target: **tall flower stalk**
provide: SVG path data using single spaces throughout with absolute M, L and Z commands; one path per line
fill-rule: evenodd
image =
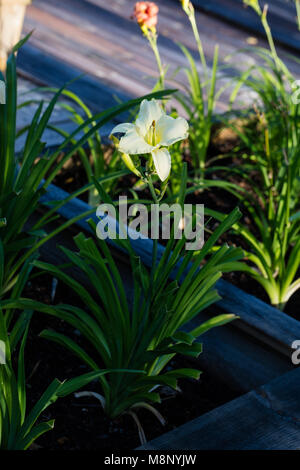
M 272 55 L 274 62 L 276 66 L 277 70 L 280 70 L 280 63 L 274 42 L 269 24 L 268 25 L 267 16 L 268 6 L 269 5 L 265 4 L 263 9 L 261 9 L 260 5 L 258 0 L 244 0 L 244 4 L 253 8 L 260 18 L 267 37 L 267 38 Z
M 297 18 L 298 28 L 300 32 L 300 0 L 295 0 L 295 3 L 297 15 Z
M 147 39 L 154 53 L 158 68 L 159 72 L 159 78 L 157 86 L 156 84 L 156 89 L 164 89 L 165 85 L 165 71 L 161 59 L 159 51 L 157 44 L 157 39 L 158 37 L 156 27 L 158 19 L 158 15 L 159 9 L 157 5 L 153 2 L 141 1 L 143 2 L 136 2 L 133 16 L 137 21 L 144 35 Z
M 208 79 L 208 73 L 206 60 L 203 47 L 198 28 L 195 16 L 195 12 L 194 8 L 192 4 L 189 0 L 181 0 L 182 7 L 188 18 L 192 27 L 193 32 L 197 46 L 204 73 L 205 81 L 209 80 Z
M 197 63 L 188 49 L 183 44 L 179 45 L 187 60 L 189 65 L 185 71 L 190 87 L 187 99 L 184 94 L 178 93 L 177 98 L 188 114 L 190 126 L 190 150 L 191 156 L 195 170 L 195 177 L 201 180 L 205 175 L 207 152 L 210 141 L 216 95 L 216 87 L 218 64 L 218 46 L 215 47 L 211 73 L 209 72 L 196 20 L 195 11 L 191 0 L 181 0 L 182 7 L 190 22 L 197 46 L 202 67 L 204 80 L 202 80 L 202 75 L 198 71 Z

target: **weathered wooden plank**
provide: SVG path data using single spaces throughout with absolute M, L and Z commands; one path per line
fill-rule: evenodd
M 295 50 L 295 52 L 300 51 L 300 33 L 297 26 L 295 3 L 281 0 L 273 1 L 268 3 L 268 19 L 274 39 L 284 45 Z M 245 8 L 242 1 L 230 0 L 214 0 L 213 2 L 205 0 L 194 0 L 194 4 L 200 9 L 218 16 L 226 20 L 232 24 L 238 25 L 251 31 L 265 35 L 264 30 L 256 13 L 250 8 Z
M 237 314 L 248 324 L 258 331 L 262 331 L 270 337 L 287 347 L 281 350 L 290 357 L 292 342 L 300 336 L 300 322 L 286 315 L 277 309 L 267 304 L 256 297 L 242 291 L 233 285 L 221 279 L 218 283 L 218 291 L 222 298 L 221 305 L 224 310 Z M 300 320 L 300 311 L 299 313 L 299 318 Z
M 17 113 L 17 130 L 18 132 L 30 125 L 34 114 L 40 102 L 43 101 L 44 105 L 43 111 L 44 111 L 53 94 L 37 88 L 37 85 L 21 77 L 18 77 L 18 105 L 24 104 L 26 102 L 32 101 L 32 103 L 22 107 Z M 71 104 L 74 109 L 82 116 L 83 112 L 75 103 L 71 102 L 65 98 L 61 98 L 52 113 L 49 124 L 62 130 L 69 133 L 73 132 L 78 126 L 72 120 L 71 112 L 69 112 L 60 105 L 65 104 Z M 64 138 L 52 130 L 46 129 L 42 137 L 42 140 L 47 143 L 47 148 L 52 147 L 56 147 L 62 143 L 63 139 Z M 15 149 L 17 153 L 21 152 L 23 148 L 27 133 L 18 136 Z M 78 138 L 84 134 L 82 133 L 78 133 Z M 107 127 L 107 132 L 109 131 Z
M 66 0 L 62 2 L 58 0 L 36 0 L 28 10 L 24 31 L 36 30 L 29 43 L 35 48 L 51 59 L 56 59 L 68 67 L 75 68 L 103 82 L 102 91 L 104 101 L 107 87 L 111 98 L 111 89 L 115 89 L 127 95 L 134 96 L 142 95 L 151 90 L 157 76 L 157 69 L 154 56 L 146 40 L 141 34 L 138 26 L 130 18 L 133 6 L 131 0 L 118 0 L 114 2 L 107 2 L 103 0 Z M 170 65 L 170 74 L 178 68 L 185 66 L 187 62 L 181 53 L 176 42 L 180 41 L 188 47 L 196 57 L 197 53 L 196 46 L 189 23 L 178 2 L 171 0 L 161 0 L 158 29 L 159 33 L 159 45 L 163 63 Z M 235 52 L 247 44 L 247 33 L 200 12 L 196 13 L 209 66 L 211 66 L 215 44 L 220 43 L 220 64 L 224 65 L 226 56 Z M 218 86 L 222 87 L 231 77 L 235 76 L 253 61 L 250 54 L 240 52 L 227 70 L 220 70 Z M 217 110 L 223 112 L 228 104 L 229 88 L 217 102 Z M 239 105 L 250 103 L 251 97 L 245 89 Z M 300 66 L 287 59 L 287 65 L 296 72 L 300 70 Z M 180 83 L 187 83 L 182 71 L 175 79 Z M 54 69 L 50 62 L 47 80 L 51 82 Z M 260 38 L 259 45 L 263 46 L 267 43 Z M 44 57 L 43 68 L 48 65 Z M 40 75 L 39 66 L 35 73 Z M 83 99 L 86 92 L 83 88 Z
M 263 340 L 257 339 L 243 330 L 240 326 L 245 325 L 244 319 L 232 323 L 210 331 L 198 339 L 203 345 L 203 352 L 197 360 L 197 367 L 204 370 L 210 370 L 213 376 L 229 384 L 232 389 L 240 393 L 245 393 L 259 386 L 288 371 L 294 369 L 290 360 L 272 348 Z M 202 312 L 194 319 L 191 325 L 192 328 L 186 327 L 185 330 L 189 331 L 218 313 L 224 313 L 224 309 L 217 310 L 214 305 L 208 311 Z
M 42 141 L 47 143 L 47 149 L 56 148 L 63 142 L 64 138 L 54 131 L 49 129 L 46 129 L 42 137 Z M 72 122 L 70 121 L 65 121 L 54 124 L 61 130 L 70 134 L 78 127 Z M 26 134 L 24 134 L 18 138 L 16 142 L 15 149 L 16 153 L 21 153 L 24 148 L 24 144 L 26 139 Z M 82 133 L 78 133 L 78 137 L 82 136 Z M 32 114 L 29 119 L 32 120 Z
M 275 379 L 269 383 L 200 417 L 195 419 L 160 437 L 139 448 L 149 450 L 300 450 L 300 396 L 299 392 L 300 382 L 300 368 L 297 369 Z
M 215 375 L 229 377 L 233 387 L 244 391 L 266 382 L 276 376 L 292 368 L 290 357 L 290 345 L 296 339 L 300 338 L 300 323 L 241 290 L 224 281 L 219 281 L 217 287 L 224 299 L 217 304 L 223 311 L 235 313 L 240 316 L 241 320 L 228 327 L 217 330 L 213 330 L 206 335 L 205 343 L 209 348 L 210 353 L 201 360 L 204 365 L 207 361 L 214 364 L 212 367 Z M 88 210 L 89 206 L 81 200 L 73 199 L 57 211 L 64 217 L 70 219 Z M 138 239 L 132 242 L 136 252 L 147 266 L 152 266 L 152 240 Z M 59 188 L 51 185 L 47 194 L 42 198 L 41 202 L 64 200 L 68 194 Z M 240 332 L 237 337 L 234 328 L 244 329 L 246 325 L 252 327 L 254 336 L 250 341 L 248 334 Z M 264 342 L 266 337 L 273 343 L 279 343 L 283 348 L 277 348 L 278 354 Z M 209 318 L 211 312 L 203 312 L 196 319 L 197 324 Z M 85 220 L 81 220 L 76 224 L 83 229 L 90 231 L 90 228 Z M 159 244 L 158 249 L 158 259 L 162 256 L 164 248 Z M 286 359 L 282 354 L 282 350 L 287 355 Z M 108 242 L 115 246 L 113 240 Z M 96 215 L 93 219 L 97 222 Z
M 19 53 L 17 61 L 18 69 L 27 79 L 19 79 L 19 90 L 18 99 L 19 103 L 29 99 L 43 100 L 47 101 L 51 95 L 47 93 L 35 91 L 24 95 L 22 94 L 36 88 L 36 81 L 41 85 L 59 88 L 73 80 L 72 84 L 67 85 L 67 89 L 75 92 L 95 114 L 116 105 L 117 101 L 116 97 L 124 102 L 130 98 L 120 92 L 120 94 L 91 77 L 83 76 L 80 70 L 76 68 L 67 66 L 62 62 L 50 56 L 47 56 L 37 49 L 27 43 Z M 71 133 L 79 126 L 72 121 L 70 113 L 64 110 L 57 104 L 50 120 L 50 124 L 66 132 Z M 33 116 L 37 106 L 35 103 L 29 106 L 21 108 L 18 112 L 17 127 L 18 131 L 31 122 Z M 43 135 L 43 140 L 47 143 L 47 147 L 56 147 L 62 143 L 63 139 L 59 134 L 52 130 L 46 129 Z M 105 125 L 101 129 L 101 134 L 104 139 L 109 135 L 113 126 L 122 120 L 128 119 L 128 114 L 124 113 Z M 22 151 L 26 136 L 26 134 L 18 138 L 16 144 L 16 153 Z M 82 115 L 82 110 L 72 102 L 62 97 L 60 101 L 71 103 L 78 113 Z M 76 134 L 76 138 L 80 138 L 84 133 L 80 132 Z
M 82 76 L 81 70 L 74 67 L 68 66 L 63 62 L 58 60 L 51 56 L 45 56 L 45 54 L 29 44 L 25 44 L 18 54 L 17 65 L 28 78 L 38 79 L 45 84 L 51 86 L 60 87 L 72 81 L 67 87 L 83 98 L 88 106 L 95 112 L 99 112 L 117 104 L 116 97 L 125 102 L 129 97 L 120 91 L 116 91 L 103 84 L 91 76 Z
M 212 16 L 203 11 L 196 11 L 196 18 L 205 52 L 207 56 L 208 62 L 211 65 L 215 45 L 219 43 L 220 47 L 219 55 L 220 63 L 226 64 L 226 57 L 230 54 L 235 53 L 247 44 L 249 33 L 238 28 L 232 24 L 222 21 L 216 16 Z M 160 13 L 159 11 L 158 32 L 163 44 L 164 39 L 169 38 L 175 43 L 181 42 L 192 51 L 197 51 L 196 45 L 192 31 L 186 15 L 182 10 L 179 1 L 175 0 L 161 0 L 159 3 Z M 252 55 L 249 51 L 247 54 L 238 55 L 234 65 L 235 71 L 243 69 L 251 60 Z M 128 17 L 128 12 L 132 7 L 130 0 L 126 0 L 122 2 L 123 8 L 116 3 L 113 10 L 124 18 Z M 111 11 L 113 6 L 104 0 L 88 0 L 98 5 Z M 285 57 L 288 66 L 294 71 L 299 70 L 299 66 L 295 65 L 290 59 Z M 261 36 L 258 40 L 259 47 L 269 47 L 265 38 Z M 286 52 L 280 47 L 278 47 L 278 54 Z M 233 3 L 239 6 L 241 2 L 233 0 Z M 233 77 L 233 69 L 228 73 Z M 215 2 L 205 2 L 212 5 Z
M 38 0 L 29 8 L 25 26 L 25 33 L 35 29 L 29 44 L 25 45 L 19 53 L 18 68 L 28 78 L 46 85 L 59 86 L 83 73 L 88 74 L 74 82 L 71 87 L 91 108 L 95 112 L 115 104 L 115 95 L 123 100 L 149 92 L 154 85 L 157 74 L 154 56 L 145 38 L 143 38 L 137 25 L 130 18 L 132 3 L 128 0 L 120 0 L 109 3 L 104 0 L 91 0 L 84 2 L 80 0 L 53 1 Z M 187 46 L 197 58 L 197 53 L 194 39 L 187 19 L 180 6 L 172 0 L 160 1 L 159 29 L 159 45 L 164 64 L 171 64 L 170 73 L 179 67 L 184 67 L 186 62 L 176 43 L 179 40 Z M 215 43 L 222 39 L 220 54 L 220 63 L 224 65 L 226 56 L 246 44 L 247 34 L 231 27 L 198 11 L 197 16 L 209 66 L 211 65 Z M 222 87 L 247 66 L 252 59 L 248 54 L 240 53 L 228 69 L 219 72 L 218 86 Z M 226 111 L 230 87 L 216 103 L 216 112 Z M 252 99 L 251 93 L 244 87 L 236 107 L 248 105 Z M 47 131 L 44 137 L 50 146 L 60 145 L 61 138 L 51 131 Z M 176 82 L 168 83 L 169 86 L 181 86 L 187 81 L 182 70 L 176 77 Z M 22 109 L 19 114 L 19 121 L 30 121 L 32 109 Z M 64 130 L 73 131 L 73 124 L 60 116 L 60 125 Z M 19 139 L 16 150 L 21 152 L 25 137 Z M 291 62 L 292 70 L 300 70 L 300 67 Z M 108 134 L 111 126 L 106 126 L 103 134 Z

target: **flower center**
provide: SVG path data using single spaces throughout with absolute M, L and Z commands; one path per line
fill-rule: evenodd
M 156 122 L 154 119 L 145 137 L 146 142 L 150 145 L 155 146 L 159 143 L 158 141 L 158 137 L 156 127 Z

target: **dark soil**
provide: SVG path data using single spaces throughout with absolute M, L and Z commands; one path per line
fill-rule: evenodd
M 140 445 L 137 429 L 130 415 L 125 415 L 114 421 L 105 416 L 99 402 L 93 398 L 76 398 L 72 395 L 59 400 L 48 408 L 42 415 L 42 420 L 55 419 L 55 429 L 38 438 L 32 449 L 63 450 L 84 450 L 133 449 Z M 77 376 L 88 371 L 87 365 L 81 363 L 77 358 L 60 346 L 37 336 L 43 329 L 49 328 L 72 337 L 82 346 L 86 346 L 80 334 L 64 322 L 44 314 L 35 313 L 33 318 L 26 347 L 26 367 L 29 407 L 30 409 L 54 378 L 62 380 Z M 158 436 L 233 399 L 237 396 L 228 386 L 215 380 L 208 371 L 204 371 L 199 381 L 193 380 L 180 381 L 179 385 L 182 392 L 176 392 L 166 389 L 161 392 L 162 403 L 155 406 L 166 420 L 166 425 L 162 426 L 154 415 L 145 409 L 137 412 L 148 441 Z M 65 286 L 58 284 L 54 297 L 53 280 L 48 274 L 34 279 L 27 285 L 24 295 L 49 304 L 62 302 L 74 304 L 74 294 Z M 184 358 L 179 357 L 171 365 L 175 368 L 191 366 Z M 100 385 L 95 381 L 84 389 L 101 393 Z
M 88 183 L 87 177 L 85 172 L 81 161 L 77 154 L 68 161 L 66 163 L 61 170 L 57 175 L 54 180 L 54 184 L 63 189 L 69 193 L 72 193 L 80 188 L 84 186 Z M 88 195 L 86 192 L 79 196 L 79 197 L 86 202 L 88 201 Z

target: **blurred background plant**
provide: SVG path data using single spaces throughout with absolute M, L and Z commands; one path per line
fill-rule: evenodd
M 267 20 L 267 8 L 261 9 L 257 0 L 243 2 L 254 8 L 261 20 L 268 38 L 270 49 L 258 48 L 254 49 L 262 65 L 251 66 L 240 78 L 231 96 L 231 104 L 235 100 L 241 85 L 245 85 L 255 92 L 257 99 L 253 107 L 253 119 L 256 124 L 247 126 L 241 131 L 233 124 L 228 123 L 240 138 L 239 151 L 244 161 L 236 166 L 218 167 L 228 175 L 237 172 L 244 182 L 244 188 L 237 188 L 237 192 L 224 181 L 223 187 L 234 193 L 250 220 L 247 224 L 240 222 L 234 226 L 236 233 L 241 236 L 249 247 L 245 257 L 251 262 L 246 269 L 251 276 L 262 285 L 269 297 L 271 303 L 282 310 L 290 298 L 300 287 L 300 280 L 297 276 L 300 264 L 300 239 L 299 235 L 300 225 L 299 209 L 300 183 L 300 135 L 299 104 L 293 97 L 291 92 L 295 79 L 277 54 Z M 217 215 L 216 211 L 210 211 L 211 214 Z M 218 214 L 220 221 L 224 215 Z
M 185 89 L 185 93 L 178 93 L 177 98 L 189 117 L 190 126 L 189 143 L 189 148 L 196 177 L 203 179 L 205 172 L 207 153 L 211 135 L 211 130 L 213 122 L 212 118 L 217 97 L 216 92 L 216 84 L 218 68 L 218 45 L 215 49 L 211 73 L 209 73 L 203 47 L 196 20 L 194 8 L 191 1 L 181 0 L 182 7 L 190 22 L 196 43 L 202 68 L 201 74 L 198 72 L 197 63 L 192 55 L 184 45 L 178 44 L 186 57 L 190 66 L 184 70 L 188 79 L 189 88 Z
M 298 0 L 294 0 L 295 2 L 297 16 L 298 28 L 300 32 L 300 1 Z

